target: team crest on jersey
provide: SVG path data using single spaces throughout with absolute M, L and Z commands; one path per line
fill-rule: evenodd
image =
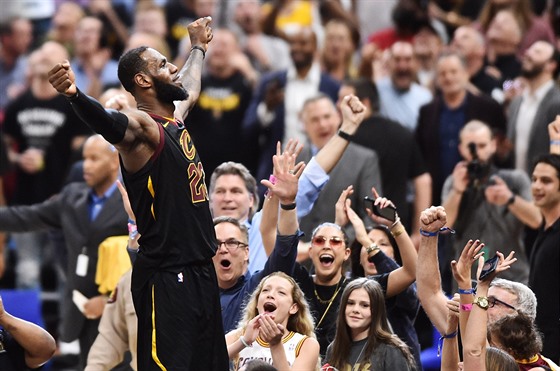
M 190 135 L 187 130 L 183 130 L 181 134 L 180 141 L 181 146 L 184 153 L 187 158 L 192 161 L 194 158 L 196 154 L 196 150 L 193 143 L 191 138 Z

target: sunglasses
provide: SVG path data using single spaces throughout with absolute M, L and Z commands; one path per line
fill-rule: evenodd
M 323 236 L 314 236 L 312 240 L 312 245 L 319 247 L 324 247 L 328 239 L 329 243 L 329 246 L 333 248 L 339 247 L 342 246 L 343 242 L 344 242 L 343 238 L 334 236 L 329 238 L 327 238 Z
M 489 308 L 493 308 L 496 304 L 498 304 L 510 309 L 515 310 L 517 309 L 513 306 L 498 299 L 494 297 L 489 297 L 488 300 L 489 304 Z

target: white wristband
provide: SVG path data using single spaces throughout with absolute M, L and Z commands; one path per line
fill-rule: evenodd
M 245 340 L 244 336 L 242 336 L 239 338 L 241 342 L 244 346 L 245 347 L 252 347 L 252 344 L 250 344 Z

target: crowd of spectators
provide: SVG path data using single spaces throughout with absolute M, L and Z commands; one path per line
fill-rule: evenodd
M 313 335 L 283 318 L 284 325 L 304 338 L 316 336 L 319 344 L 306 344 L 309 350 L 334 359 L 338 368 L 365 362 L 381 367 L 372 345 L 359 336 L 346 339 L 336 331 L 336 325 L 353 327 L 346 317 L 336 317 L 339 305 L 350 312 L 358 294 L 386 303 L 387 313 L 371 319 L 371 343 L 392 348 L 397 364 L 421 368 L 420 350 L 431 346 L 432 331 L 420 309 L 442 335 L 442 369 L 451 368 L 462 358 L 471 367 L 512 356 L 522 370 L 531 365 L 553 370 L 560 361 L 560 254 L 560 2 L 540 0 L 487 0 L 465 1 L 431 0 L 30 0 L 23 2 L 1 0 L 0 31 L 0 287 L 44 291 L 44 272 L 52 271 L 60 297 L 59 320 L 49 329 L 57 340 L 59 354 L 71 342 L 80 339 L 80 369 L 88 365 L 88 352 L 100 332 L 88 369 L 110 364 L 126 369 L 130 360 L 124 353 L 134 346 L 133 309 L 128 294 L 99 292 L 97 246 L 107 237 L 126 234 L 126 211 L 131 241 L 135 240 L 136 227 L 117 174 L 114 149 L 82 123 L 66 99 L 49 84 L 47 72 L 57 63 L 68 59 L 80 90 L 110 108 L 119 110 L 137 104 L 119 83 L 118 58 L 126 51 L 144 45 L 160 51 L 169 63 L 182 67 L 192 51 L 186 25 L 201 17 L 212 16 L 213 38 L 204 57 L 200 94 L 185 123 L 203 164 L 219 247 L 214 262 L 219 282 L 224 328 L 229 334 L 230 355 L 248 357 L 247 340 L 260 342 L 252 331 L 247 335 L 265 276 L 280 270 L 295 281 L 279 275 L 268 278 L 280 286 L 298 284 L 315 327 Z M 293 165 L 299 187 L 291 188 L 280 180 L 276 190 L 290 192 L 283 199 L 273 192 L 279 166 L 272 158 Z M 475 263 L 465 261 L 500 256 L 497 271 L 502 279 L 479 281 Z M 398 209 L 395 220 L 377 217 L 363 198 L 374 195 L 375 204 Z M 286 198 L 297 203 L 297 220 L 287 228 L 280 204 Z M 72 290 L 78 290 L 89 299 L 80 314 Z M 361 281 L 345 290 L 352 278 L 372 275 L 380 286 Z M 241 311 L 255 288 L 253 313 Z M 457 327 L 464 347 L 461 358 L 457 349 Z M 471 283 L 480 287 L 474 307 Z M 117 285 L 130 288 L 128 272 Z M 341 345 L 353 343 L 352 354 L 341 350 Z M 436 236 L 444 226 L 455 233 Z M 118 344 L 111 340 L 111 333 L 120 331 Z M 358 105 L 364 115 L 347 110 Z M 486 305 L 476 302 L 483 296 L 490 299 Z M 316 364 L 308 357 L 299 364 Z M 276 346 L 279 334 L 269 336 Z M 401 338 L 389 341 L 392 331 Z

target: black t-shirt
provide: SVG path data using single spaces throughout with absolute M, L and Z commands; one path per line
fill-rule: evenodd
M 137 288 L 143 286 L 152 274 L 157 271 L 179 272 L 188 264 L 210 263 L 216 249 L 216 240 L 212 217 L 209 209 L 208 194 L 204 179 L 204 171 L 197 152 L 189 134 L 181 122 L 170 121 L 159 116 L 151 115 L 157 121 L 160 132 L 160 143 L 154 154 L 145 166 L 134 174 L 130 174 L 122 167 L 123 178 L 130 197 L 132 208 L 137 219 L 138 230 L 141 235 L 139 240 L 140 248 L 134 265 Z
M 406 226 L 410 225 L 410 214 L 406 199 L 407 193 L 407 182 L 428 171 L 427 170 L 421 151 L 411 132 L 400 124 L 379 116 L 374 116 L 365 120 L 360 126 L 355 134 L 351 137 L 351 141 L 371 149 L 377 153 L 381 172 L 382 188 L 385 196 L 393 202 L 397 208 L 400 217 Z
M 492 92 L 497 89 L 501 90 L 501 86 L 499 81 L 485 72 L 484 67 L 482 67 L 475 75 L 470 78 L 470 82 L 477 88 L 482 92 L 488 96 L 492 97 Z
M 30 370 L 25 363 L 25 357 L 24 350 L 13 338 L 8 332 L 3 329 L 0 329 L 0 370 L 5 371 L 23 371 Z
M 220 79 L 208 75 L 203 78 L 201 84 L 201 92 L 196 105 L 189 114 L 188 129 L 195 142 L 209 180 L 211 174 L 217 166 L 226 161 L 242 162 L 249 170 L 254 172 L 256 165 L 258 144 L 256 140 L 251 140 L 243 136 L 242 127 L 243 119 L 252 95 L 252 88 L 245 78 L 238 72 L 226 79 Z
M 31 147 L 44 151 L 44 169 L 34 174 L 29 174 L 18 168 L 16 172 L 17 182 L 13 199 L 13 203 L 27 205 L 41 202 L 60 191 L 69 168 L 72 152 L 72 141 L 77 136 L 86 136 L 91 134 L 91 130 L 77 117 L 67 99 L 60 94 L 51 99 L 43 100 L 37 99 L 29 90 L 13 101 L 7 108 L 3 127 L 5 135 L 11 136 L 17 144 L 20 154 Z
M 559 324 L 560 312 L 560 274 L 558 268 L 560 264 L 560 217 L 552 226 L 545 230 L 543 226 L 539 229 L 539 233 L 535 241 L 530 258 L 530 265 L 529 286 L 534 292 L 538 303 L 537 310 L 536 323 L 539 329 L 543 334 L 543 349 L 541 354 L 555 361 L 560 358 L 560 322 Z

